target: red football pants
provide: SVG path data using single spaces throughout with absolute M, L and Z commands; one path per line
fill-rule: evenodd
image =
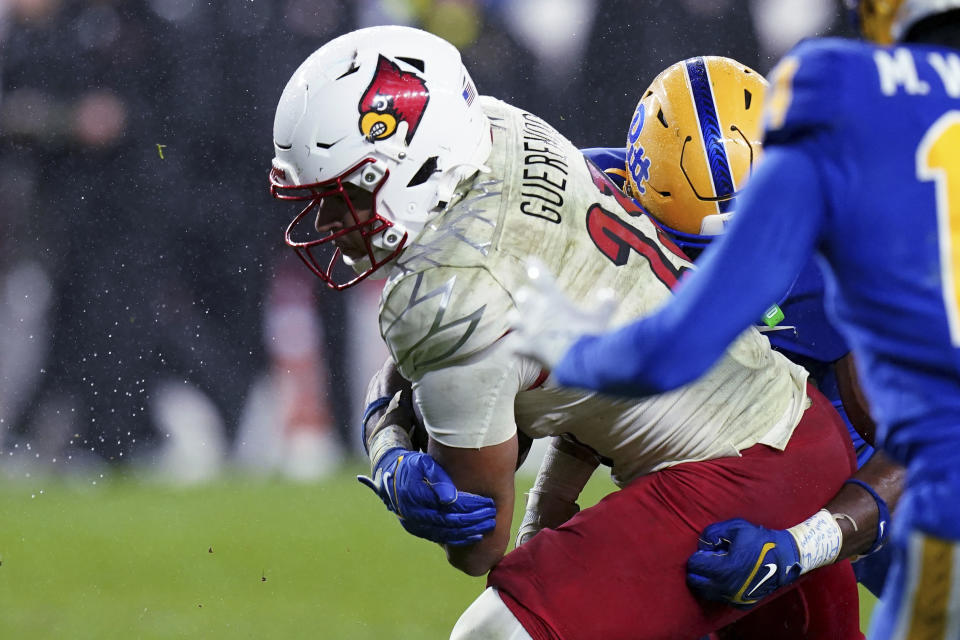
M 544 529 L 529 542 L 505 556 L 489 575 L 487 584 L 499 590 L 503 600 L 535 640 L 580 640 L 695 639 L 735 622 L 747 614 L 730 606 L 697 599 L 685 584 L 685 562 L 696 549 L 698 535 L 709 524 L 738 516 L 771 528 L 785 528 L 806 519 L 830 500 L 855 470 L 855 458 L 844 423 L 829 402 L 816 389 L 807 386 L 812 402 L 783 452 L 760 444 L 741 452 L 741 456 L 681 464 L 642 477 L 581 512 L 556 530 Z M 832 640 L 860 639 L 857 585 L 848 561 L 805 575 L 794 589 L 750 611 L 748 617 L 727 631 L 743 627 L 744 637 L 751 637 L 750 628 L 771 626 L 757 638 L 822 638 Z M 770 619 L 763 614 L 766 608 L 777 614 Z

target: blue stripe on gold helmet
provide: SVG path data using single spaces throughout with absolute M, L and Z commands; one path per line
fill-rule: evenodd
M 719 121 L 716 102 L 708 75 L 706 61 L 702 56 L 684 61 L 696 112 L 700 127 L 700 135 L 703 140 L 714 193 L 719 194 L 735 194 L 734 183 Z M 717 201 L 721 214 L 733 211 L 734 196 Z M 685 164 L 681 161 L 681 171 Z
M 687 246 L 702 245 L 721 232 L 727 219 L 735 210 L 737 194 L 750 174 L 761 153 L 760 132 L 766 82 L 760 74 L 732 59 L 710 56 L 693 58 L 676 63 L 662 72 L 644 93 L 635 110 L 628 133 L 627 148 L 627 191 L 663 226 Z
M 902 40 L 913 26 L 922 20 L 953 9 L 960 9 L 960 0 L 845 0 L 854 22 L 867 40 L 882 44 L 890 44 Z

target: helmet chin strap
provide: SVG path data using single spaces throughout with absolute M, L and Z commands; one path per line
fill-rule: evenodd
M 357 275 L 361 275 L 369 270 L 371 266 L 370 256 L 365 255 L 357 259 L 353 259 L 346 255 L 341 256 L 344 263 L 350 267 Z M 385 265 L 381 265 L 381 267 L 372 272 L 367 279 L 376 280 L 385 279 L 389 272 Z M 374 247 L 375 257 L 379 260 L 389 255 L 393 251 Z
M 375 258 L 378 262 L 393 253 L 406 234 L 405 229 L 400 225 L 394 224 L 372 238 L 370 242 Z M 369 255 L 354 259 L 343 253 L 340 258 L 360 276 L 372 267 Z M 375 280 L 383 279 L 387 277 L 389 269 L 383 268 L 387 265 L 382 266 L 371 273 L 367 278 Z
M 369 257 L 367 256 L 354 260 L 344 255 L 342 258 L 343 262 L 352 268 L 357 275 L 361 275 L 369 270 L 371 265 Z M 379 268 L 369 274 L 367 279 L 372 280 L 380 280 L 385 279 L 388 275 L 390 269 Z

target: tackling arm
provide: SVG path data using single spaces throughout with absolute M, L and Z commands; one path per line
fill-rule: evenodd
M 888 536 L 890 513 L 901 496 L 905 479 L 905 469 L 891 460 L 881 451 L 877 451 L 822 509 L 806 520 L 786 530 L 770 530 L 740 519 L 716 523 L 703 532 L 696 552 L 690 557 L 687 567 L 687 581 L 692 589 L 704 598 L 727 602 L 736 606 L 751 606 L 777 589 L 792 582 L 801 575 L 816 568 L 857 556 L 872 554 L 882 546 Z M 858 383 L 853 357 L 849 354 L 834 364 L 844 408 L 853 425 L 864 439 L 872 443 L 875 426 Z M 760 568 L 774 566 L 778 569 L 769 575 Z
M 905 469 L 890 459 L 881 451 L 877 451 L 857 472 L 825 507 L 825 509 L 838 524 L 841 532 L 841 543 L 837 561 L 871 553 L 882 545 L 888 534 L 890 514 L 895 507 L 901 495 L 905 479 Z
M 885 528 L 889 523 L 881 525 L 880 521 L 888 517 L 898 502 L 905 484 L 905 469 L 878 449 L 853 477 L 862 483 L 847 483 L 825 508 L 838 520 L 843 540 L 839 555 L 840 559 L 869 553 L 881 544 L 886 536 Z M 876 426 L 869 412 L 869 406 L 859 384 L 853 354 L 848 354 L 835 364 L 835 368 L 839 390 L 844 409 L 853 426 L 865 441 L 873 446 Z M 885 503 L 887 513 L 882 513 L 881 502 Z M 879 500 L 874 498 L 871 490 L 876 494 Z
M 723 601 L 739 606 L 749 606 L 810 570 L 859 555 L 869 555 L 881 547 L 888 536 L 890 513 L 901 496 L 905 479 L 905 469 L 891 460 L 881 451 L 877 451 L 821 510 L 806 520 L 786 530 L 769 530 L 740 519 L 713 524 L 704 531 L 697 550 L 688 561 L 687 580 L 692 589 L 705 598 Z M 874 426 L 856 378 L 852 357 L 847 356 L 837 363 L 836 368 L 844 406 L 853 424 L 865 439 L 872 435 Z M 770 575 L 756 570 L 762 565 L 778 567 L 776 573 Z
M 687 565 L 687 583 L 701 597 L 749 608 L 779 588 L 791 583 L 804 573 L 858 555 L 870 554 L 879 549 L 888 535 L 890 512 L 902 492 L 905 470 L 878 452 L 850 479 L 824 508 L 803 522 L 784 530 L 771 530 L 738 518 L 710 525 L 701 535 L 697 550 L 689 559 Z

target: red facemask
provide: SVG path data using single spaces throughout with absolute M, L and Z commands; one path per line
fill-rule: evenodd
M 404 247 L 406 239 L 406 233 L 393 250 L 384 256 L 384 250 L 380 250 L 381 257 L 377 259 L 376 248 L 372 243 L 373 239 L 394 225 L 376 212 L 376 194 L 389 178 L 388 170 L 372 192 L 370 217 L 362 221 L 358 210 L 344 185 L 345 177 L 354 174 L 364 165 L 374 161 L 368 158 L 334 178 L 325 181 L 295 186 L 286 184 L 286 174 L 275 166 L 270 173 L 270 191 L 272 196 L 280 200 L 300 201 L 308 203 L 288 225 L 285 234 L 285 243 L 293 249 L 308 268 L 331 288 L 339 291 L 352 286 L 365 279 L 382 266 L 397 256 Z M 305 220 L 309 222 L 315 219 L 325 199 L 338 198 L 349 212 L 353 222 L 327 232 L 317 232 L 313 224 L 309 224 L 309 234 L 316 237 L 307 240 L 293 239 L 294 229 Z M 359 234 L 365 248 L 365 256 L 351 260 L 369 260 L 369 266 L 360 273 L 351 266 L 346 266 L 342 250 L 334 244 L 336 240 L 355 232 Z M 335 271 L 343 271 L 342 263 L 349 269 L 350 277 L 340 277 Z

